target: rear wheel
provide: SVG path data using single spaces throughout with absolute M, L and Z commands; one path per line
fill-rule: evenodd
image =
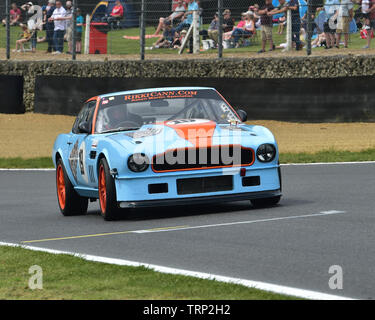
M 87 212 L 88 204 L 88 198 L 85 198 L 78 195 L 70 181 L 65 169 L 63 163 L 61 159 L 57 160 L 56 177 L 56 181 L 57 197 L 59 206 L 61 213 L 65 216 L 71 216 L 82 215 Z
M 110 170 L 107 162 L 105 158 L 102 158 L 99 163 L 98 178 L 98 185 L 99 197 L 100 211 L 103 218 L 108 221 L 117 220 L 120 209 L 117 203 L 116 190 L 115 183 L 114 179 L 110 173 Z
M 280 202 L 281 196 L 275 196 L 275 197 L 256 199 L 250 200 L 252 205 L 256 208 L 269 207 L 277 205 Z

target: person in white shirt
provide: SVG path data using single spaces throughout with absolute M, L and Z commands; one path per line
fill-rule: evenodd
M 186 10 L 186 8 L 184 4 L 184 1 L 180 0 L 179 0 L 177 6 L 171 15 L 165 18 L 161 17 L 159 20 L 159 24 L 154 34 L 154 35 L 158 35 L 161 31 L 162 30 L 165 23 L 169 21 L 173 23 L 173 21 L 178 19 L 182 18 Z
M 339 48 L 339 46 L 341 38 L 341 34 L 344 34 L 344 47 L 348 49 L 349 31 L 349 26 L 350 22 L 353 18 L 354 13 L 353 10 L 353 4 L 351 0 L 341 0 L 338 11 L 337 23 L 336 36 L 336 48 Z
M 54 23 L 54 33 L 53 37 L 55 50 L 52 54 L 60 54 L 63 52 L 64 40 L 64 36 L 66 28 L 66 11 L 62 5 L 62 4 L 61 0 L 57 0 L 56 3 L 56 9 L 54 10 L 52 16 L 47 20 L 55 22 Z
M 65 16 L 66 26 L 66 32 L 65 36 L 66 40 L 68 43 L 68 49 L 67 53 L 70 54 L 72 53 L 73 30 L 73 10 L 72 1 L 66 1 L 66 12 Z
M 371 29 L 370 24 L 369 14 L 369 10 L 371 5 L 371 1 L 369 0 L 361 0 L 360 4 L 361 6 L 362 19 L 363 17 L 364 19 L 364 23 L 366 31 L 367 30 Z

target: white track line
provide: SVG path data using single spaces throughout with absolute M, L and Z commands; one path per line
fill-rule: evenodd
M 199 229 L 215 227 L 229 226 L 247 224 L 252 224 L 262 222 L 266 222 L 286 220 L 291 220 L 296 219 L 316 217 L 323 216 L 341 214 L 346 213 L 346 211 L 329 210 L 331 211 L 323 211 L 319 213 L 303 215 L 279 217 L 263 219 L 244 221 L 231 222 L 225 223 L 211 224 L 207 225 L 193 226 L 180 227 L 173 229 L 174 228 L 155 230 L 140 230 L 132 231 L 132 233 L 148 233 L 171 232 L 180 231 L 184 230 Z
M 352 298 L 334 295 L 313 291 L 284 286 L 269 283 L 236 278 L 212 274 L 167 267 L 120 259 L 109 258 L 105 257 L 56 250 L 31 246 L 22 246 L 12 243 L 0 242 L 0 246 L 19 247 L 30 250 L 50 253 L 53 254 L 69 254 L 83 259 L 89 261 L 125 266 L 144 267 L 162 273 L 189 276 L 203 279 L 214 280 L 226 283 L 237 284 L 270 292 L 308 299 L 319 300 L 352 300 Z
M 112 232 L 95 234 L 91 234 L 72 236 L 39 239 L 22 241 L 21 243 L 36 243 L 56 241 L 70 240 L 79 239 L 84 239 L 108 236 L 116 236 L 122 234 L 141 234 L 156 233 L 177 231 L 218 227 L 239 225 L 260 223 L 277 221 L 298 219 L 340 214 L 346 213 L 346 211 L 329 210 L 331 211 L 323 211 L 319 213 L 302 215 L 294 216 L 289 216 L 270 218 L 254 220 L 250 220 L 233 222 L 221 223 L 205 225 L 191 226 L 188 225 L 171 227 L 135 230 Z

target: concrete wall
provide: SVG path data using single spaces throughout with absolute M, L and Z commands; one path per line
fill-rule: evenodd
M 213 78 L 103 78 L 80 78 L 49 76 L 37 76 L 36 80 L 35 101 L 34 111 L 39 113 L 76 115 L 82 106 L 82 102 L 98 94 L 145 88 L 180 86 L 203 86 L 214 87 L 226 97 L 233 107 L 243 109 L 247 112 L 250 119 L 264 119 L 290 121 L 317 122 L 327 121 L 332 122 L 355 121 L 375 121 L 375 90 L 372 89 L 375 82 L 375 76 L 359 77 L 351 77 L 311 79 L 289 79 Z M 53 96 L 53 103 L 50 102 Z
M 0 75 L 0 113 L 19 114 L 25 112 L 22 96 L 23 96 L 23 76 L 18 76 Z

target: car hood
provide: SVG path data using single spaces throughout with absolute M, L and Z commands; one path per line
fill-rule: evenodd
M 134 152 L 142 152 L 151 155 L 178 148 L 206 147 L 218 145 L 240 145 L 253 148 L 262 143 L 274 143 L 274 138 L 269 130 L 261 126 L 254 126 L 243 124 L 234 125 L 220 124 L 208 120 L 194 119 L 192 120 L 178 120 L 162 122 L 162 123 L 144 125 L 137 130 L 112 134 L 108 134 L 108 138 L 114 141 L 129 151 Z

